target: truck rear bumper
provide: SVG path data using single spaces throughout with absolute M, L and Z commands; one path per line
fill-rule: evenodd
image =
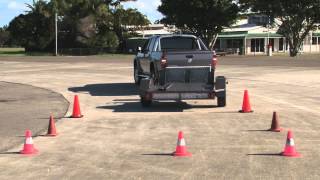
M 215 99 L 215 97 L 225 96 L 224 95 L 225 93 L 225 89 L 219 88 L 221 89 L 214 89 L 214 86 L 209 84 L 204 84 L 198 83 L 194 84 L 176 83 L 172 83 L 167 86 L 154 86 L 150 79 L 144 79 L 141 81 L 140 88 L 140 96 L 148 100 L 179 100 L 202 99 Z
M 152 100 L 182 100 L 199 99 L 214 99 L 215 97 L 214 93 L 210 92 L 206 93 L 202 92 L 201 93 L 193 92 L 164 92 L 166 93 L 160 92 L 148 92 L 151 94 L 148 96 L 152 98 Z

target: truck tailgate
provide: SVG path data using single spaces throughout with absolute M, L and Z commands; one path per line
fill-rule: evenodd
M 167 59 L 168 63 L 168 67 L 187 66 L 210 66 L 211 61 L 213 54 L 213 52 L 209 51 L 201 51 L 195 50 L 197 51 L 176 51 L 166 52 Z
M 186 67 L 168 67 L 164 70 L 165 76 L 165 83 L 208 83 L 208 79 L 210 75 L 211 71 L 211 70 L 210 66 L 188 66 Z

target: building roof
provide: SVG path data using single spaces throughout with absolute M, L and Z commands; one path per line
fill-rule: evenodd
M 156 35 L 169 34 L 173 34 L 173 33 L 164 29 L 160 29 L 162 30 L 143 30 L 137 31 L 135 32 L 141 35 L 147 35 L 145 36 L 152 35 Z
M 256 38 L 264 38 L 268 37 L 275 38 L 280 38 L 284 36 L 282 35 L 277 33 L 278 27 L 279 26 L 268 28 L 264 26 L 254 24 L 250 24 L 248 23 L 248 19 L 242 19 L 238 21 L 231 27 L 226 29 L 224 29 L 221 34 L 220 32 L 218 38 L 229 39 Z M 320 37 L 320 25 L 318 29 L 319 30 L 313 31 L 312 35 L 318 37 Z M 276 24 L 281 24 L 281 22 L 277 19 L 275 19 Z

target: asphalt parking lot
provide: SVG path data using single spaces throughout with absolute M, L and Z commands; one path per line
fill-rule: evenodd
M 34 143 L 41 153 L 37 156 L 27 157 L 15 153 L 21 149 L 23 143 L 0 153 L 0 179 L 245 179 L 320 179 L 320 120 L 320 77 L 320 55 L 305 55 L 298 58 L 289 58 L 284 56 L 264 57 L 243 57 L 235 56 L 219 58 L 218 74 L 228 77 L 227 108 L 216 108 L 216 101 L 209 100 L 177 102 L 157 102 L 150 108 L 141 108 L 136 88 L 132 79 L 132 60 L 130 56 L 112 57 L 0 57 L 0 81 L 26 84 L 50 90 L 61 94 L 71 103 L 75 94 L 79 95 L 82 112 L 85 118 L 79 119 L 62 118 L 56 125 L 60 136 L 53 138 L 39 136 L 34 138 Z M 264 131 L 270 127 L 273 110 L 278 112 L 281 126 L 286 129 L 292 129 L 297 150 L 302 154 L 302 158 L 287 158 L 277 155 L 283 150 L 286 139 L 286 131 L 275 133 Z M 188 150 L 194 155 L 189 158 L 176 158 L 168 155 L 174 151 L 179 129 L 184 132 Z M 254 113 L 248 114 L 237 113 L 242 106 L 243 89 L 248 89 Z M 71 114 L 70 106 L 66 116 Z M 6 112 L 1 108 L 1 114 Z

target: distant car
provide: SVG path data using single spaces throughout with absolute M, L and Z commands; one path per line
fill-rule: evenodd
M 217 103 L 219 107 L 224 107 L 226 104 L 226 79 L 222 76 L 215 77 L 215 71 L 217 64 L 217 57 L 215 53 L 207 48 L 200 38 L 192 35 L 163 35 L 150 37 L 143 46 L 138 48 L 138 52 L 134 60 L 134 80 L 136 84 L 140 86 L 140 90 L 139 90 L 142 106 L 150 106 L 153 100 L 173 100 L 196 99 L 213 99 L 217 97 Z

